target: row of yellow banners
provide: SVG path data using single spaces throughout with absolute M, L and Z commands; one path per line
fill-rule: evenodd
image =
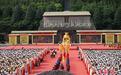
M 105 41 L 106 39 L 105 43 L 106 41 L 106 44 L 114 44 L 114 34 L 106 34 Z M 29 44 L 29 36 L 27 35 L 24 35 L 20 36 L 20 44 Z M 16 45 L 17 43 L 17 36 L 9 36 L 9 44 L 12 45 Z M 121 43 L 121 35 L 118 35 L 117 38 L 118 43 Z
M 114 44 L 115 41 L 113 40 L 115 40 L 114 35 L 115 34 L 107 34 L 105 40 L 106 38 L 106 44 Z M 121 34 L 117 35 L 117 42 L 120 43 L 121 43 Z
M 20 36 L 20 44 L 29 44 L 29 41 L 28 43 L 29 39 L 29 36 L 27 35 L 22 35 L 24 36 Z M 9 44 L 12 45 L 16 45 L 17 43 L 17 36 L 9 36 Z
M 17 45 L 18 44 L 25 45 L 29 44 L 29 35 L 20 35 L 20 38 L 17 37 L 17 35 L 10 35 L 9 38 L 9 44 L 12 45 Z M 45 42 L 52 43 L 54 41 L 51 41 L 52 40 L 54 39 L 50 38 L 51 39 L 51 40 L 49 40 L 48 37 L 50 37 L 50 35 L 46 36 L 42 37 L 44 36 L 40 36 L 40 38 L 35 38 L 34 37 L 34 35 L 32 39 L 31 38 L 32 44 L 36 44 L 36 42 L 39 43 L 47 43 Z M 34 38 L 35 39 L 39 39 L 38 42 L 36 41 L 34 42 L 33 39 Z M 40 42 L 41 41 L 39 40 L 43 38 L 46 38 L 48 40 L 43 39 L 44 40 L 40 40 L 42 41 Z

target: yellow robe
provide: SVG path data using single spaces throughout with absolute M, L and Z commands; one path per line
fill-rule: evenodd
M 70 46 L 70 37 L 66 32 L 64 36 L 63 35 L 63 40 L 61 44 L 59 45 L 59 49 L 62 55 L 62 62 L 63 60 L 63 63 L 66 58 L 67 54 L 69 54 Z M 64 55 L 65 55 L 65 56 L 64 57 Z

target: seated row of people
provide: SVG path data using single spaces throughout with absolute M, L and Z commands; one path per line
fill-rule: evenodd
M 99 75 L 121 75 L 121 50 L 83 50 L 84 54 L 86 54 L 86 57 L 89 61 L 91 65 L 97 69 Z
M 16 69 L 21 67 L 27 63 L 27 61 L 28 61 L 32 58 L 39 56 L 39 52 L 40 54 L 43 50 L 44 49 L 37 48 L 33 48 L 27 49 L 24 48 L 20 49 L 0 49 L 0 75 L 6 75 L 13 74 L 13 73 Z

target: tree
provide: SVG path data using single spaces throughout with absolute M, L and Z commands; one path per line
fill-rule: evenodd
M 27 9 L 26 13 L 25 20 L 31 21 L 31 20 L 35 19 L 36 10 L 33 4 L 30 4 Z
M 56 11 L 62 11 L 63 9 L 62 5 L 59 3 L 55 3 L 55 7 Z
M 76 0 L 72 1 L 70 5 L 71 5 L 71 10 L 78 11 L 76 10 L 81 10 L 82 6 L 83 6 L 83 2 L 80 0 Z
M 36 11 L 36 15 L 35 16 L 36 20 L 41 20 L 42 18 L 42 16 L 44 12 L 43 10 L 38 8 Z
M 0 7 L 0 19 L 2 15 L 2 9 Z
M 16 6 L 15 7 L 13 11 L 12 18 L 12 23 L 13 23 L 22 19 L 22 10 L 20 6 L 18 5 Z
M 0 21 L 0 32 L 3 33 L 10 33 L 12 26 L 11 28 L 11 24 L 10 21 L 11 23 L 10 18 L 5 18 L 5 19 Z
M 104 6 L 103 11 L 103 27 L 106 28 L 110 29 L 108 28 L 112 29 L 112 26 L 114 17 L 113 13 L 114 15 L 114 8 L 111 6 Z
M 38 8 L 36 12 L 36 17 L 34 18 L 36 18 L 34 22 L 32 22 L 33 27 L 32 28 L 33 30 L 37 30 L 40 24 L 41 19 L 42 21 L 42 16 L 44 12 L 43 9 Z
M 115 26 L 114 25 L 115 29 L 121 29 L 121 6 L 119 6 L 115 14 L 114 22 Z
M 55 4 L 54 6 L 54 2 L 51 2 L 51 3 L 47 5 L 46 10 L 49 11 L 55 11 L 56 9 Z
M 114 29 L 120 29 L 120 21 L 121 21 L 119 12 L 119 8 L 118 8 L 121 3 L 121 0 L 0 0 L 0 29 L 2 32 L 6 32 L 5 28 L 8 27 L 8 30 L 19 30 L 24 29 L 22 30 L 34 29 L 38 29 L 36 28 L 40 25 L 40 21 L 42 18 L 42 14 L 46 11 L 60 11 L 64 10 L 64 6 L 67 7 L 68 7 L 68 5 L 64 5 L 69 1 L 70 10 L 77 11 L 89 11 L 91 13 L 91 17 L 95 20 L 93 20 L 95 25 L 96 25 L 97 29 L 99 29 L 112 28 L 112 24 Z M 11 28 L 9 26 L 10 24 Z M 13 22 L 12 24 L 10 23 Z M 115 12 L 116 10 L 116 14 Z M 42 21 L 41 22 L 42 24 Z
M 94 23 L 96 27 L 96 29 L 103 29 L 102 25 L 103 25 L 102 21 L 103 23 L 103 16 L 102 7 L 98 7 L 97 9 L 96 7 L 93 17 Z
M 31 22 L 32 22 L 34 21 L 29 22 L 31 21 L 25 20 L 23 20 L 23 22 L 22 20 L 20 24 L 19 22 L 19 28 L 20 26 L 19 30 L 30 30 L 31 27 L 32 29 Z
M 6 7 L 4 7 L 3 10 L 3 14 L 2 14 L 4 18 L 9 17 L 11 17 L 12 13 L 12 8 L 8 6 Z
M 82 6 L 81 10 L 84 11 L 88 11 L 92 14 L 90 15 L 93 15 L 96 8 L 97 8 L 97 5 L 94 1 L 93 3 L 87 4 L 82 5 Z

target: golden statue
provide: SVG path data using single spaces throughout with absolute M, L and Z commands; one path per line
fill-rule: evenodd
M 60 56 L 57 61 L 53 69 L 55 70 L 59 68 L 60 64 L 61 63 L 61 69 L 64 69 L 63 63 L 64 63 L 66 59 L 66 65 L 67 69 L 65 70 L 70 71 L 70 64 L 69 57 L 70 43 L 70 37 L 68 33 L 66 31 L 63 37 L 62 43 L 60 45 L 59 43 Z M 62 64 L 61 62 L 62 61 Z
M 66 44 L 70 44 L 70 37 L 68 33 L 66 31 L 64 37 L 63 35 L 63 39 L 62 43 Z

